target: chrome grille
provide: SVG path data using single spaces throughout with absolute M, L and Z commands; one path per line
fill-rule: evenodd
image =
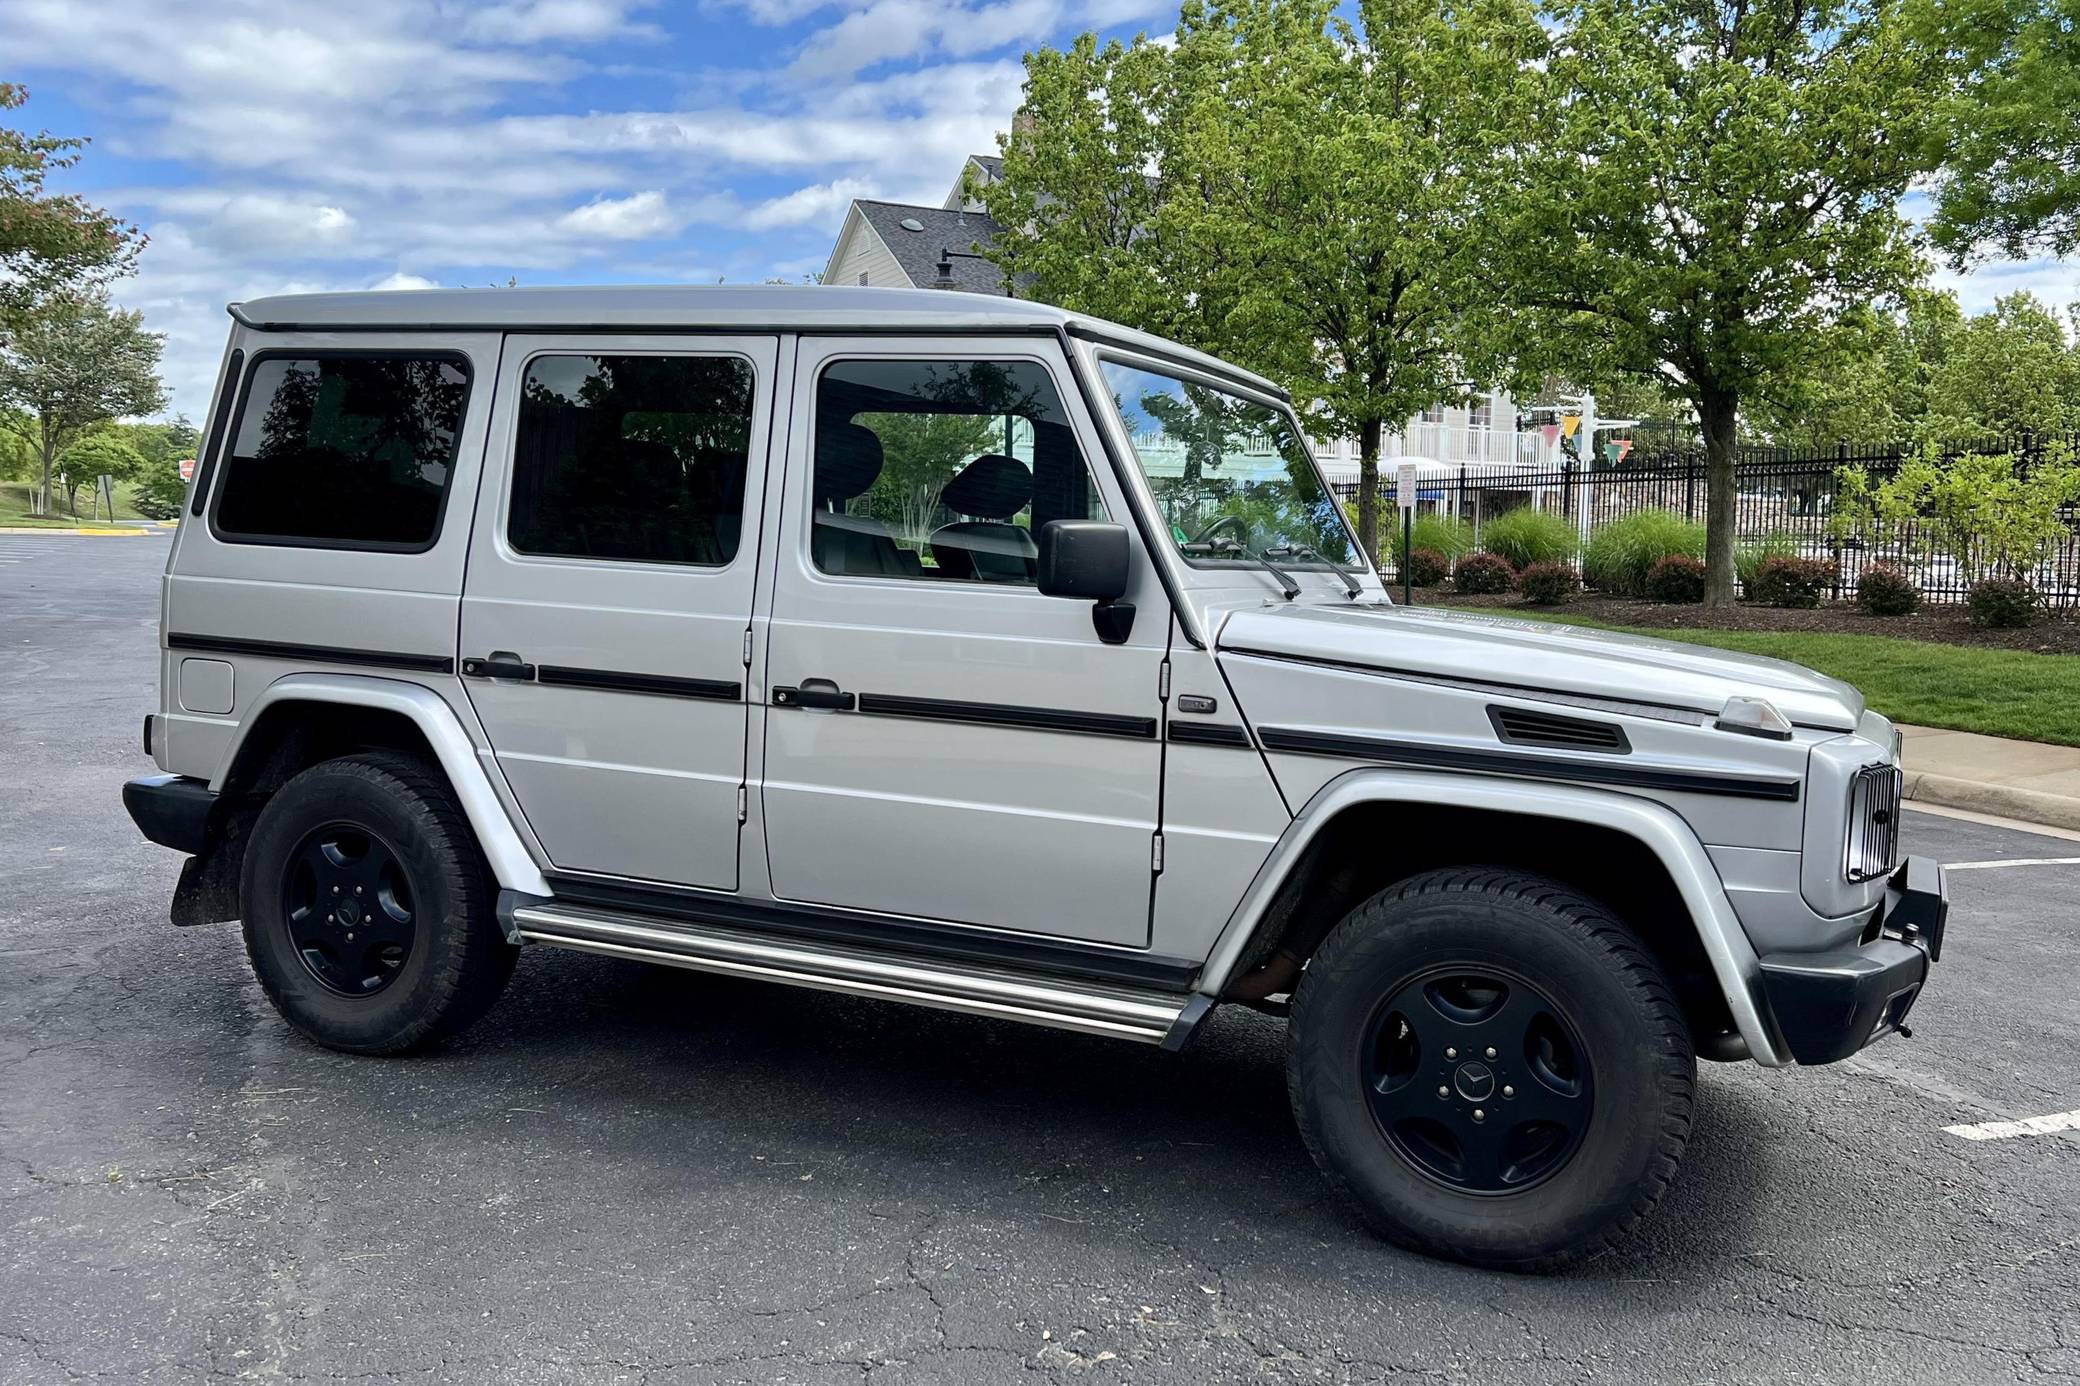
M 1896 864 L 1903 774 L 1897 765 L 1873 765 L 1861 769 L 1851 781 L 1845 847 L 1845 872 L 1850 881 L 1859 882 L 1890 874 Z

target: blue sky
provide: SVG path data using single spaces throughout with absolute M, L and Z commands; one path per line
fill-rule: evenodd
M 33 97 L 17 121 L 95 140 L 81 166 L 57 180 L 143 226 L 152 238 L 137 275 L 116 293 L 168 336 L 165 370 L 178 409 L 200 419 L 227 328 L 225 302 L 293 290 L 505 283 L 712 281 L 796 277 L 822 269 L 852 196 L 939 203 L 970 152 L 991 152 L 1019 102 L 1022 51 L 1094 28 L 1105 34 L 1169 31 L 1177 0 L 378 0 L 0 0 L 0 77 L 28 85 Z M 2030 288 L 2056 306 L 2080 299 L 2080 264 L 2042 262 L 1985 267 L 1956 284 L 1972 310 L 2015 288 Z

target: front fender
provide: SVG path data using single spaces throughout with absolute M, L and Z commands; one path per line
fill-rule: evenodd
M 1736 1027 L 1752 1058 L 1768 1067 L 1782 1067 L 1791 1059 L 1763 1001 L 1760 963 L 1702 843 L 1679 815 L 1659 803 L 1614 792 L 1495 777 L 1358 767 L 1326 783 L 1300 811 L 1273 848 L 1216 941 L 1198 981 L 1197 990 L 1216 997 L 1224 991 L 1278 891 L 1317 834 L 1345 810 L 1359 804 L 1383 802 L 1429 804 L 1591 822 L 1637 839 L 1660 860 L 1684 901 Z
M 246 710 L 210 789 L 221 792 L 248 735 L 270 708 L 287 703 L 328 703 L 394 712 L 409 718 L 425 736 L 461 806 L 501 888 L 544 897 L 553 894 L 499 798 L 481 762 L 477 747 L 451 705 L 437 693 L 419 684 L 374 676 L 339 674 L 293 674 L 273 682 Z

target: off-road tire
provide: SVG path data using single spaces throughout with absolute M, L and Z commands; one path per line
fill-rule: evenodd
M 1295 994 L 1288 1039 L 1288 1089 L 1303 1141 L 1330 1183 L 1381 1234 L 1400 1245 L 1435 1256 L 1498 1269 L 1543 1271 L 1605 1252 L 1657 1204 L 1675 1173 L 1691 1127 L 1696 1069 L 1692 1039 L 1680 1005 L 1661 967 L 1638 936 L 1597 903 L 1550 879 L 1501 868 L 1457 868 L 1429 872 L 1399 882 L 1358 906 L 1332 930 L 1308 964 Z M 1593 1108 L 1571 1157 L 1545 1180 L 1522 1190 L 1475 1194 L 1444 1186 L 1391 1143 L 1364 1083 L 1365 1050 L 1384 1000 L 1421 977 L 1454 966 L 1490 966 L 1529 979 L 1576 1030 L 1594 1073 Z
M 271 1003 L 293 1027 L 322 1046 L 356 1054 L 393 1055 L 429 1047 L 461 1031 L 490 1009 L 511 975 L 519 949 L 505 940 L 496 916 L 496 886 L 468 824 L 444 781 L 421 760 L 398 752 L 370 752 L 321 763 L 296 775 L 270 798 L 258 817 L 245 856 L 241 888 L 244 937 L 253 969 Z M 305 965 L 290 937 L 281 895 L 290 855 L 312 831 L 338 822 L 360 826 L 383 836 L 410 877 L 415 906 L 413 943 L 394 979 L 373 995 L 345 995 L 326 986 Z

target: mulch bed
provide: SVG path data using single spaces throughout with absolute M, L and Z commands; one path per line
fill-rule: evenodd
M 2002 647 L 2042 653 L 2080 654 L 2080 617 L 2071 612 L 2048 616 L 2033 626 L 2016 630 L 1984 630 L 1969 624 L 1962 606 L 1934 606 L 1904 617 L 1874 617 L 1848 602 L 1826 603 L 1815 609 L 1787 609 L 1745 604 L 1714 612 L 1697 605 L 1673 605 L 1584 593 L 1558 607 L 1530 607 L 1514 595 L 1458 595 L 1439 588 L 1415 589 L 1415 605 L 1538 610 L 1637 627 L 1880 635 L 1966 646 Z M 1392 595 L 1399 601 L 1400 589 L 1395 584 Z

